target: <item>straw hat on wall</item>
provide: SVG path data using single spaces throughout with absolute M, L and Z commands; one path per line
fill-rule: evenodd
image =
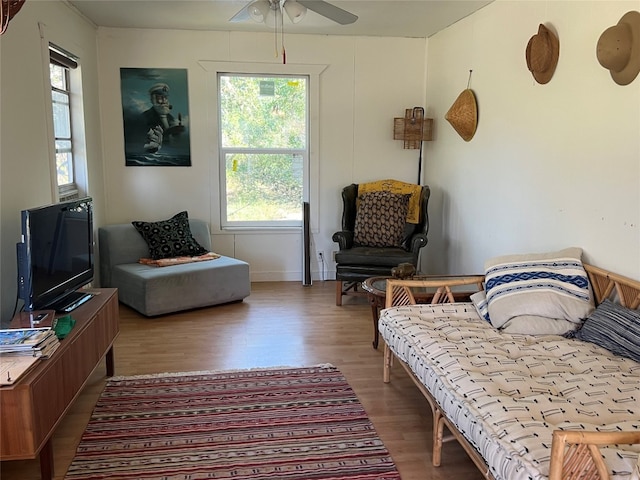
M 559 56 L 559 42 L 557 37 L 541 23 L 537 34 L 531 37 L 527 45 L 525 55 L 528 68 L 537 82 L 541 84 L 545 84 L 549 82 L 555 71 Z
M 603 67 L 609 70 L 612 78 L 618 85 L 626 85 L 632 82 L 640 71 L 640 12 L 630 11 L 625 14 L 616 25 L 610 27 L 603 32 L 598 41 L 596 54 L 599 62 Z
M 472 90 L 466 88 L 458 97 L 445 116 L 445 118 L 462 138 L 467 142 L 471 140 L 476 132 L 477 124 L 477 105 L 475 96 Z

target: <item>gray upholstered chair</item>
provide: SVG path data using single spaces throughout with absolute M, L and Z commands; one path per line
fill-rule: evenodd
M 351 184 L 343 189 L 342 194 L 343 205 L 342 230 L 334 233 L 332 237 L 333 241 L 338 243 L 339 249 L 335 256 L 336 266 L 336 305 L 342 305 L 342 295 L 363 294 L 359 289 L 359 284 L 368 278 L 376 276 L 390 276 L 392 268 L 402 263 L 410 263 L 417 267 L 420 249 L 427 245 L 427 234 L 429 226 L 427 208 L 430 195 L 430 187 L 422 186 L 419 194 L 418 213 L 419 217 L 417 223 L 405 223 L 403 239 L 400 246 L 382 247 L 359 244 L 354 241 L 354 232 L 356 224 L 358 191 L 358 184 Z
M 249 264 L 238 259 L 222 256 L 214 260 L 160 267 L 139 263 L 140 258 L 148 258 L 150 254 L 147 243 L 131 223 L 101 226 L 98 230 L 99 244 L 100 278 L 101 287 L 118 287 L 118 298 L 120 302 L 149 317 L 191 309 L 240 301 L 249 295 L 251 286 Z M 208 222 L 197 219 L 189 219 L 189 227 L 194 239 L 208 251 L 212 251 L 211 235 Z

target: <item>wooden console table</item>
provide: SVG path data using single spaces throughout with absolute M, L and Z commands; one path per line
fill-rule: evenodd
M 0 461 L 39 458 L 42 480 L 51 480 L 53 473 L 53 454 L 51 438 L 54 431 L 86 383 L 91 374 L 103 357 L 105 358 L 107 375 L 111 377 L 114 373 L 113 343 L 119 332 L 119 317 L 117 288 L 88 290 L 95 296 L 71 313 L 76 322 L 75 326 L 49 359 L 43 360 L 12 385 L 0 388 Z M 19 314 L 12 322 L 11 327 L 21 327 L 21 319 Z

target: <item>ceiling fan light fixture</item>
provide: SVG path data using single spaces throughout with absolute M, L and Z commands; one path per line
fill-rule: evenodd
M 284 3 L 284 9 L 292 23 L 296 24 L 302 20 L 305 16 L 307 12 L 307 8 L 294 0 L 286 0 Z
M 270 5 L 268 0 L 258 0 L 249 5 L 248 12 L 251 19 L 258 23 L 264 23 L 267 17 L 270 10 Z
M 275 28 L 278 25 L 282 25 L 282 17 L 283 13 L 279 8 L 275 9 L 272 8 L 269 13 L 265 18 L 264 23 L 271 29 Z

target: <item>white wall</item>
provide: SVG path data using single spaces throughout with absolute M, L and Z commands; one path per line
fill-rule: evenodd
M 432 188 L 430 244 L 426 261 L 429 271 L 454 273 L 483 271 L 485 259 L 500 254 L 549 251 L 569 246 L 583 247 L 586 261 L 640 280 L 640 75 L 628 86 L 618 86 L 599 64 L 595 56 L 597 40 L 603 31 L 616 23 L 629 10 L 640 10 L 640 1 L 497 1 L 428 39 L 427 112 L 436 119 L 436 139 L 425 147 L 425 180 Z M 542 23 L 557 32 L 560 44 L 560 56 L 554 76 L 547 85 L 536 84 L 525 63 L 526 44 Z M 443 117 L 466 85 L 470 68 L 472 72 L 471 87 L 477 98 L 479 118 L 476 136 L 466 144 Z
M 277 232 L 224 232 L 219 229 L 219 194 L 216 119 L 217 114 L 215 74 L 202 67 L 213 62 L 253 63 L 271 67 L 282 60 L 274 57 L 273 33 L 251 33 L 164 31 L 99 28 L 100 89 L 104 142 L 107 222 L 116 223 L 134 220 L 160 220 L 186 208 L 191 216 L 209 220 L 212 226 L 214 251 L 250 262 L 252 281 L 275 280 L 302 281 L 302 237 L 300 229 Z M 349 183 L 390 178 L 416 182 L 418 151 L 402 150 L 402 144 L 392 138 L 393 117 L 404 116 L 404 109 L 424 103 L 425 39 L 292 35 L 286 35 L 287 63 L 284 69 L 300 64 L 327 66 L 320 75 L 319 136 L 315 179 L 318 189 L 315 196 L 320 202 L 311 200 L 313 253 L 312 266 L 314 280 L 323 277 L 314 252 L 324 251 L 326 260 L 324 278 L 334 278 L 335 267 L 330 253 L 338 247 L 330 238 L 340 227 L 342 210 L 340 195 L 341 188 Z M 120 92 L 120 71 L 122 67 L 166 67 L 187 69 L 189 86 L 192 166 L 175 168 L 159 167 L 125 167 Z
M 0 320 L 3 324 L 9 321 L 14 308 L 16 295 L 16 246 L 20 233 L 20 210 L 50 203 L 55 199 L 50 166 L 49 137 L 46 123 L 51 121 L 47 105 L 50 101 L 47 93 L 50 89 L 49 79 L 47 42 L 52 42 L 80 57 L 84 89 L 84 119 L 86 134 L 86 153 L 89 171 L 87 181 L 90 193 L 98 200 L 95 213 L 97 222 L 101 222 L 104 210 L 103 195 L 100 119 L 98 108 L 98 86 L 95 28 L 61 2 L 26 2 L 9 25 L 7 32 L 0 37 L 1 81 L 0 132 L 0 277 L 1 281 Z M 45 37 L 45 43 L 41 43 L 41 34 Z

